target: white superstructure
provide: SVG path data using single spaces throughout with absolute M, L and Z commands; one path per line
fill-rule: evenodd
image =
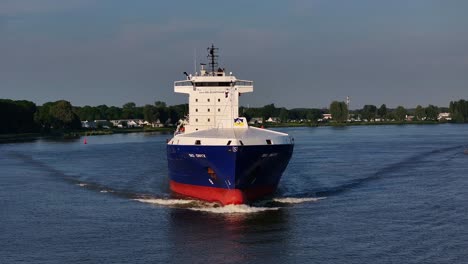
M 217 64 L 215 60 L 217 56 L 214 51 L 218 50 L 213 46 L 209 48 L 211 63 L 211 71 L 207 71 L 202 63 L 200 72 L 192 75 L 184 73 L 188 79 L 174 82 L 174 92 L 188 94 L 189 98 L 189 113 L 185 120 L 178 126 L 175 137 L 168 142 L 169 144 L 192 145 L 258 145 L 281 144 L 293 144 L 292 139 L 286 134 L 270 130 L 254 128 L 249 128 L 246 118 L 239 116 L 239 96 L 245 93 L 253 92 L 253 82 L 246 80 L 239 80 L 231 73 L 227 74 L 225 69 L 217 68 Z
M 233 128 L 235 124 L 233 120 L 238 117 L 239 99 L 239 95 L 253 91 L 253 81 L 239 80 L 234 76 L 226 74 L 224 70 L 220 69 L 214 73 L 208 73 L 202 68 L 200 75 L 188 76 L 188 79 L 184 81 L 176 81 L 174 84 L 174 91 L 178 93 L 184 93 L 189 95 L 189 109 L 188 124 L 184 126 L 186 133 L 214 128 Z

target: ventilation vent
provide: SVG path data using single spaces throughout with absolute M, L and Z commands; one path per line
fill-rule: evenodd
M 195 145 L 201 145 L 201 141 L 200 140 L 196 140 L 195 143 Z
M 272 141 L 269 139 L 267 139 L 266 142 L 269 146 L 270 145 L 272 144 Z
M 231 141 L 232 142 L 230 139 L 227 143 L 227 145 L 231 145 Z
M 239 141 L 240 145 L 244 145 L 244 144 L 240 139 Z

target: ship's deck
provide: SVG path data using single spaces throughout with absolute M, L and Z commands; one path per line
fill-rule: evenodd
M 292 144 L 293 140 L 287 134 L 271 130 L 252 127 L 246 128 L 216 128 L 193 132 L 191 133 L 177 135 L 167 143 L 169 144 L 188 145 L 234 145 L 232 146 L 241 145 L 269 145 L 288 144 Z

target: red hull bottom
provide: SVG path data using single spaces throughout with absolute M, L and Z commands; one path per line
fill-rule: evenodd
M 171 190 L 177 193 L 187 196 L 210 202 L 218 202 L 223 205 L 238 204 L 244 204 L 248 202 L 248 201 L 252 201 L 273 193 L 276 189 L 276 186 L 263 187 L 259 188 L 243 190 L 237 189 L 227 189 L 212 187 L 201 186 L 185 184 L 176 182 L 171 180 L 170 185 Z

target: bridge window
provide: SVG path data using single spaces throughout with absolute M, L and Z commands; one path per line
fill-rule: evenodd
M 175 86 L 191 86 L 194 84 L 190 81 L 182 81 L 181 82 L 177 82 L 176 81 Z
M 252 86 L 253 84 L 253 82 L 251 81 L 236 81 L 236 85 L 239 86 Z
M 197 82 L 194 84 L 198 87 L 211 87 L 226 86 L 230 86 L 230 82 Z

